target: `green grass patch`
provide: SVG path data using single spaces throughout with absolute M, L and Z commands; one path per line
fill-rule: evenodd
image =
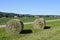
M 17 18 L 23 22 L 33 22 L 36 18 L 31 17 L 29 18 Z M 2 24 L 6 24 L 6 22 L 14 18 L 0 18 L 0 26 Z M 46 17 L 42 17 L 46 20 L 53 20 L 58 18 Z
M 13 18 L 0 18 L 0 25 L 3 24 L 7 24 L 5 23 L 11 19 Z
M 0 28 L 0 40 L 60 40 L 60 21 L 56 21 L 54 22 L 50 22 L 46 23 L 46 26 L 50 27 L 50 29 L 38 30 L 34 29 L 33 26 L 34 25 L 28 24 L 29 25 L 24 25 L 24 29 L 26 32 L 25 34 L 24 31 L 22 35 L 22 33 L 17 35 L 18 34 L 8 34 L 5 32 L 5 28 Z M 32 32 L 29 32 L 30 31 Z

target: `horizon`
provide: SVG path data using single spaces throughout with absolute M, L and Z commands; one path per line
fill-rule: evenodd
M 3 12 L 12 13 L 21 14 L 25 14 L 38 15 L 60 15 L 60 0 L 0 0 L 0 11 Z
M 18 15 L 33 15 L 31 14 L 19 14 L 19 12 Z M 47 15 L 48 16 L 60 16 L 60 15 Z M 12 12 L 1 12 L 4 13 L 8 13 L 8 14 Z M 13 13 L 13 14 L 17 14 L 17 13 Z M 46 16 L 46 15 L 42 15 L 45 16 Z M 38 15 L 38 14 L 37 13 L 37 15 Z

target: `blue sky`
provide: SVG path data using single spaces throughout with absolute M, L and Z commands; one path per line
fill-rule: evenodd
M 3 12 L 9 12 L 21 14 L 27 14 L 40 15 L 60 15 L 60 0 L 0 0 L 0 11 Z

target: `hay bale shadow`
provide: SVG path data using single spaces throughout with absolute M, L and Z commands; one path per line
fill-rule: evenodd
M 50 29 L 52 27 L 48 26 L 45 26 L 44 29 Z
M 22 34 L 27 34 L 32 33 L 32 30 L 23 30 L 19 33 Z

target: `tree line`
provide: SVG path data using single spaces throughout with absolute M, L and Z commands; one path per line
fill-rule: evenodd
M 0 12 L 0 18 L 3 17 L 7 17 L 5 18 L 17 16 L 18 17 L 35 17 L 32 15 L 26 14 L 22 14 L 10 13 Z
M 12 13 L 0 12 L 0 18 L 4 17 L 8 18 L 9 17 L 15 17 L 13 16 L 22 17 L 32 17 L 36 16 L 43 17 L 60 17 L 59 15 L 36 15 L 24 14 L 20 14 Z

